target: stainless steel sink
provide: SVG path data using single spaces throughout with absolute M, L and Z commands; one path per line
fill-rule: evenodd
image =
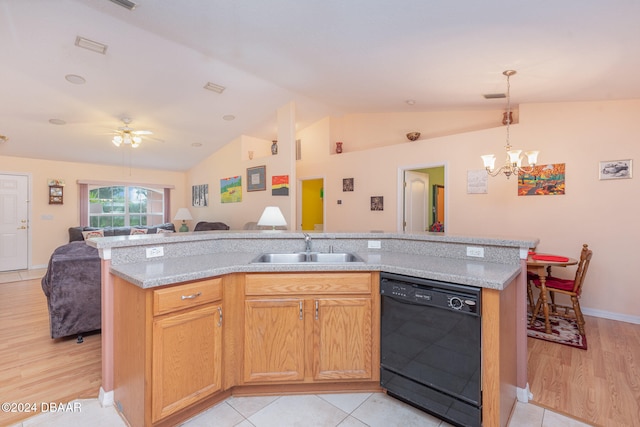
M 364 262 L 361 258 L 356 255 L 352 253 L 310 253 L 310 262 L 327 263 L 341 263 Z
M 281 264 L 304 263 L 343 263 L 364 262 L 361 258 L 352 253 L 324 253 L 312 252 L 308 253 L 304 252 L 300 252 L 296 253 L 265 253 L 260 255 L 253 260 L 252 263 L 276 263 Z

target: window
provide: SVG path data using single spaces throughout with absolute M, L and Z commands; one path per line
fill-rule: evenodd
M 106 227 L 158 225 L 164 223 L 164 190 L 132 186 L 106 186 L 89 185 L 89 226 L 102 228 Z

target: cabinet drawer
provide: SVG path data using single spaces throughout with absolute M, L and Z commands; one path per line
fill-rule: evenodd
M 153 310 L 154 316 L 171 312 L 177 310 L 215 301 L 222 299 L 222 278 L 215 278 L 156 290 L 153 293 L 154 306 Z
M 298 295 L 326 293 L 335 294 L 371 293 L 371 273 L 365 272 L 353 273 L 265 273 L 247 274 L 245 278 L 245 295 L 251 295 L 294 294 Z

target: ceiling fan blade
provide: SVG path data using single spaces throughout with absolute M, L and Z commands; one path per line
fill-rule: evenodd
M 131 133 L 137 135 L 150 135 L 154 132 L 151 131 L 145 130 L 140 130 L 136 131 L 132 130 Z

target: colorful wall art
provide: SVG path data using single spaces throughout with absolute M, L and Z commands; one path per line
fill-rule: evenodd
M 289 196 L 289 175 L 281 175 L 279 176 L 272 176 L 272 196 Z
M 241 176 L 235 176 L 233 177 L 224 178 L 220 180 L 221 196 L 221 203 L 236 203 L 242 201 L 242 189 Z
M 518 196 L 543 195 L 565 195 L 565 163 L 559 164 L 537 165 L 531 173 L 520 173 L 518 176 Z

